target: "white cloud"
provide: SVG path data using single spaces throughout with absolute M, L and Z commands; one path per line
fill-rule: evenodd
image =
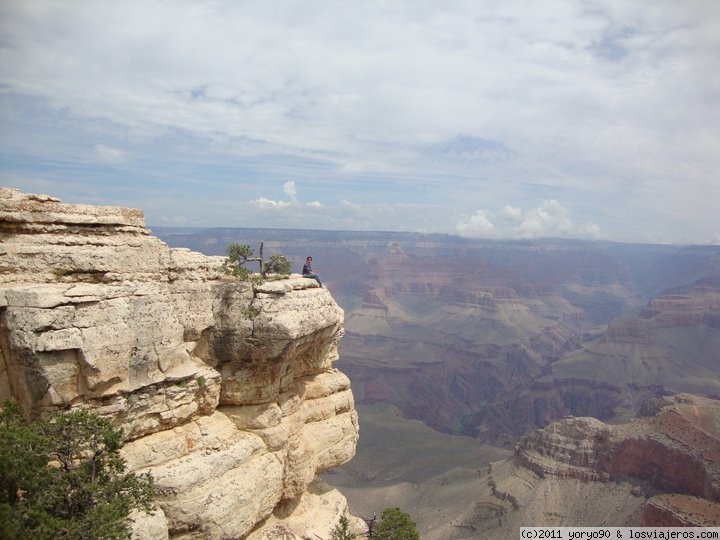
M 291 203 L 284 201 L 278 201 L 269 199 L 262 197 L 256 200 L 250 202 L 260 208 L 266 208 L 264 209 L 273 208 L 283 208 L 287 207 L 291 205 Z
M 520 239 L 548 237 L 559 237 L 593 239 L 601 238 L 600 228 L 592 222 L 581 224 L 574 223 L 570 215 L 570 211 L 565 208 L 556 200 L 547 200 L 537 207 L 526 211 L 506 204 L 501 210 L 497 219 L 489 212 L 485 210 L 478 210 L 473 215 L 458 222 L 455 230 L 462 236 L 484 238 L 516 238 Z M 495 219 L 495 224 L 490 220 Z
M 296 204 L 298 203 L 296 186 L 294 181 L 287 181 L 283 186 L 283 191 L 288 198 L 289 198 L 291 203 Z
M 472 237 L 485 237 L 490 238 L 494 237 L 497 233 L 495 226 L 492 224 L 488 216 L 488 213 L 482 210 L 478 210 L 475 214 L 457 224 L 456 229 L 457 233 L 461 236 Z
M 286 181 L 282 187 L 283 193 L 290 199 L 286 201 L 277 200 L 273 200 L 266 197 L 262 197 L 250 202 L 257 207 L 267 209 L 277 209 L 279 208 L 288 209 L 292 208 L 299 211 L 297 215 L 302 215 L 302 209 L 317 209 L 325 207 L 320 201 L 314 201 L 307 203 L 301 203 L 298 198 L 298 189 L 295 181 Z
M 186 159 L 188 146 L 207 161 L 241 159 L 255 167 L 250 177 L 298 178 L 314 199 L 322 186 L 323 202 L 329 209 L 350 196 L 369 201 L 368 192 L 393 203 L 409 202 L 420 207 L 444 204 L 446 210 L 424 218 L 428 226 L 453 228 L 442 215 L 455 208 L 467 215 L 464 233 L 497 230 L 509 234 L 592 234 L 596 223 L 616 239 L 629 230 L 646 231 L 664 239 L 676 234 L 700 239 L 716 228 L 720 150 L 717 74 L 720 51 L 717 2 L 710 0 L 640 3 L 605 0 L 567 0 L 483 2 L 398 0 L 391 3 L 318 1 L 308 3 L 217 0 L 129 0 L 122 2 L 7 0 L 0 3 L 0 82 L 0 144 L 40 163 L 70 163 L 97 140 L 106 142 L 93 148 L 95 161 L 112 165 L 129 161 L 123 148 L 139 148 L 149 142 L 169 163 Z M 588 208 L 586 226 L 538 203 L 555 198 L 572 208 Z M 282 186 L 287 201 L 256 198 L 257 207 L 283 208 L 300 203 L 294 180 Z M 464 137 L 493 145 L 472 149 L 452 146 Z M 399 212 L 392 228 L 405 229 L 417 221 Z M 193 178 L 173 186 L 191 202 Z M 145 206 L 148 193 L 137 189 L 137 206 Z M 478 207 L 500 209 L 493 213 L 474 214 Z M 42 136 L 46 144 L 31 144 Z
M 522 219 L 522 209 L 509 205 L 505 205 L 501 211 L 501 216 L 507 219 L 514 221 L 518 221 Z
M 534 238 L 544 236 L 566 236 L 573 228 L 573 224 L 569 217 L 569 212 L 564 208 L 555 200 L 550 200 L 544 202 L 538 207 L 524 214 L 522 223 L 517 229 L 517 236 L 521 238 Z

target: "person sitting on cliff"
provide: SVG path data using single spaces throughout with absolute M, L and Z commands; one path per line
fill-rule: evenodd
M 312 267 L 312 257 L 308 256 L 302 270 L 303 277 L 308 278 L 315 279 L 322 289 L 323 286 L 319 275 L 313 272 Z

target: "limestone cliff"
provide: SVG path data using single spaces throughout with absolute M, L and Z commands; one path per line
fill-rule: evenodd
M 26 194 L 0 187 L 0 402 L 12 396 L 32 418 L 52 409 L 89 408 L 113 419 L 126 435 L 124 454 L 132 471 L 151 471 L 156 481 L 159 511 L 151 522 L 142 517 L 136 525 L 137 537 L 208 538 L 266 538 L 280 531 L 288 538 L 327 533 L 346 509 L 345 497 L 315 478 L 317 473 L 348 461 L 354 455 L 359 427 L 348 377 L 332 367 L 343 330 L 343 313 L 326 289 L 318 288 L 316 282 L 296 276 L 255 286 L 232 279 L 221 270 L 225 257 L 210 257 L 181 249 L 172 249 L 149 233 L 140 210 L 65 204 L 51 197 Z

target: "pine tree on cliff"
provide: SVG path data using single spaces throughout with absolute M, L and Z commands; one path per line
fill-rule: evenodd
M 0 412 L 0 539 L 50 539 L 61 538 L 69 540 L 95 538 L 110 540 L 128 538 L 130 533 L 128 516 L 133 509 L 151 511 L 153 483 L 149 475 L 137 475 L 125 472 L 125 463 L 118 452 L 122 444 L 122 432 L 112 427 L 109 420 L 91 412 L 79 410 L 67 413 L 58 413 L 28 425 L 23 418 L 19 404 L 8 401 Z
M 331 540 L 356 540 L 357 536 L 349 530 L 349 519 L 344 515 L 340 517 L 339 522 L 332 531 L 331 536 Z
M 259 263 L 260 273 L 261 279 L 265 279 L 268 273 L 274 273 L 281 277 L 286 277 L 290 275 L 291 269 L 291 263 L 285 256 L 278 254 L 273 254 L 268 261 L 265 261 L 263 255 L 263 242 L 260 242 L 260 255 L 256 258 L 252 249 L 248 245 L 233 243 L 230 244 L 227 249 L 228 258 L 226 266 L 226 271 L 234 276 L 244 280 L 250 279 L 250 271 L 244 267 L 244 263 L 253 261 Z
M 420 538 L 415 523 L 408 514 L 402 511 L 398 508 L 388 508 L 383 511 L 380 522 L 374 528 L 372 536 L 372 540 L 419 540 Z

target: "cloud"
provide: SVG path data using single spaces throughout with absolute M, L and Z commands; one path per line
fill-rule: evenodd
M 286 181 L 282 187 L 283 192 L 289 200 L 285 201 L 279 200 L 273 200 L 266 197 L 261 197 L 255 200 L 251 201 L 251 204 L 259 208 L 266 209 L 293 209 L 297 210 L 306 208 L 309 209 L 319 209 L 325 207 L 320 201 L 314 201 L 307 203 L 301 203 L 298 198 L 298 189 L 295 181 Z
M 538 207 L 524 214 L 522 223 L 517 229 L 517 236 L 521 238 L 535 238 L 543 236 L 564 236 L 573 230 L 573 224 L 569 217 L 569 212 L 564 208 L 555 200 L 550 200 L 544 202 Z
M 269 199 L 262 197 L 258 199 L 251 202 L 251 203 L 260 208 L 268 209 L 272 209 L 290 207 L 291 203 L 284 201 L 278 201 Z
M 507 238 L 524 239 L 548 237 L 556 237 L 597 239 L 601 237 L 600 228 L 592 222 L 577 224 L 571 219 L 569 210 L 565 209 L 557 200 L 547 200 L 537 207 L 526 211 L 506 204 L 496 216 L 485 210 L 478 210 L 473 215 L 458 222 L 455 228 L 459 236 L 479 238 Z
M 246 136 L 292 152 L 333 150 L 345 154 L 360 147 L 359 141 L 373 141 L 378 145 L 471 140 L 493 141 L 483 152 L 494 153 L 507 147 L 529 151 L 549 129 L 564 145 L 579 141 L 572 134 L 590 135 L 590 126 L 607 143 L 602 131 L 623 132 L 604 118 L 608 98 L 617 112 L 639 115 L 646 106 L 638 97 L 654 100 L 676 87 L 658 71 L 650 69 L 641 82 L 632 74 L 639 55 L 651 53 L 649 39 L 660 40 L 666 55 L 679 55 L 677 36 L 663 30 L 684 22 L 700 23 L 689 8 L 645 14 L 645 7 L 618 9 L 602 2 L 592 11 L 560 0 L 531 9 L 511 1 L 499 6 L 436 3 L 416 10 L 411 2 L 380 10 L 372 5 L 339 6 L 323 2 L 301 6 L 285 3 L 272 11 L 255 2 L 238 9 L 231 2 L 123 3 L 112 10 L 89 2 L 65 6 L 37 0 L 32 11 L 11 0 L 5 29 L 18 50 L 5 53 L 26 61 L 5 69 L 11 88 L 48 98 L 58 106 L 139 129 L 186 129 L 211 138 L 216 131 L 232 136 Z M 612 45 L 627 51 L 621 58 L 596 52 L 610 50 Z M 508 130 L 512 126 L 546 125 L 545 130 Z M 620 32 L 618 20 L 637 21 Z M 38 35 L 54 35 L 49 42 L 29 38 Z M 562 123 L 534 124 L 552 118 Z M 700 45 L 700 33 L 690 45 Z
M 509 205 L 505 205 L 501 211 L 501 216 L 507 219 L 514 221 L 518 221 L 522 219 L 522 209 Z
M 479 210 L 467 219 L 458 223 L 456 229 L 460 236 L 471 237 L 483 237 L 492 238 L 496 236 L 497 230 L 488 217 L 488 213 L 482 210 Z
M 720 54 L 717 2 L 706 0 L 644 4 L 611 0 L 523 2 L 414 1 L 337 3 L 328 0 L 308 3 L 216 0 L 73 2 L 6 0 L 0 3 L 0 145 L 4 150 L 2 177 L 23 178 L 56 171 L 57 196 L 91 193 L 112 184 L 135 194 L 134 206 L 167 206 L 158 215 L 178 213 L 170 204 L 192 205 L 197 199 L 197 184 L 209 177 L 208 206 L 232 192 L 236 180 L 219 178 L 217 170 L 243 168 L 243 185 L 256 208 L 288 210 L 300 202 L 295 182 L 301 183 L 310 210 L 338 208 L 348 198 L 381 212 L 373 200 L 441 210 L 423 217 L 427 228 L 471 231 L 501 234 L 593 234 L 593 224 L 617 240 L 649 233 L 658 238 L 706 238 L 708 230 L 717 230 L 720 158 L 720 110 L 717 106 L 717 60 Z M 580 225 L 542 203 L 554 199 L 585 211 L 587 224 Z M 420 221 L 399 211 L 393 220 L 374 217 L 393 229 L 406 230 Z M 132 161 L 134 185 L 124 189 L 116 168 Z M 259 190 L 287 179 L 281 197 L 267 197 Z M 65 189 L 82 172 L 88 175 L 86 190 Z M 178 197 L 161 199 L 170 183 Z M 97 168 L 87 169 L 87 147 Z M 455 209 L 467 218 L 446 218 Z
M 283 186 L 283 191 L 290 200 L 290 202 L 294 204 L 298 204 L 297 194 L 297 190 L 294 181 L 287 181 Z

